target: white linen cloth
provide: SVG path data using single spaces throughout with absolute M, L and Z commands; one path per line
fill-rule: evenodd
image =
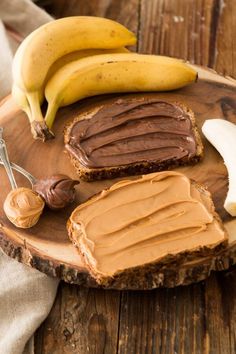
M 0 354 L 20 354 L 24 352 L 24 354 L 34 353 L 32 336 L 35 331 L 47 316 L 51 308 L 55 298 L 58 282 L 58 280 L 50 278 L 36 270 L 30 268 L 11 259 L 0 251 Z M 25 349 L 26 344 L 30 339 L 30 341 Z
M 34 354 L 33 335 L 35 331 L 47 316 L 51 308 L 55 298 L 58 284 L 58 280 L 50 278 L 34 269 L 23 265 L 8 257 L 0 250 L 0 354 Z M 51 16 L 39 8 L 29 0 L 0 0 L 0 99 L 11 92 L 12 76 L 11 71 L 13 52 L 17 45 L 17 41 L 12 40 L 7 34 L 6 28 L 17 32 L 22 38 L 39 26 L 51 20 Z M 0 182 L 0 194 L 1 192 L 1 180 Z M 17 39 L 18 35 L 12 36 Z

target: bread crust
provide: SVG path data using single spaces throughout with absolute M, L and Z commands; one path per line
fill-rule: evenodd
M 75 168 L 77 173 L 82 180 L 90 182 L 97 180 L 110 179 L 127 176 L 144 174 L 166 170 L 167 170 L 181 166 L 194 164 L 200 161 L 203 157 L 203 145 L 197 128 L 193 111 L 181 102 L 166 100 L 164 101 L 169 102 L 178 106 L 188 114 L 192 123 L 192 129 L 194 137 L 195 138 L 197 147 L 195 156 L 190 157 L 186 157 L 179 159 L 170 159 L 162 162 L 152 161 L 148 162 L 146 161 L 110 167 L 96 168 L 88 168 L 81 164 L 75 156 L 67 150 L 72 163 Z M 68 144 L 70 139 L 70 133 L 75 123 L 84 119 L 91 119 L 95 114 L 99 110 L 105 105 L 101 104 L 86 112 L 82 113 L 66 125 L 64 132 L 64 140 L 65 144 Z M 129 98 L 130 101 L 135 100 L 135 102 L 142 102 L 145 98 L 141 97 L 139 98 L 133 97 L 135 98 Z
M 117 272 L 112 276 L 105 276 L 97 273 L 89 261 L 85 252 L 80 247 L 79 241 L 76 237 L 76 232 L 74 232 L 73 225 L 69 219 L 67 223 L 67 228 L 69 237 L 81 256 L 84 263 L 91 275 L 91 276 L 99 286 L 106 288 L 129 289 L 148 289 L 158 287 L 162 280 L 163 273 L 167 274 L 169 270 L 170 274 L 172 274 L 174 269 L 179 268 L 188 262 L 195 261 L 203 257 L 212 257 L 227 247 L 228 241 L 228 234 L 219 216 L 216 212 L 210 193 L 206 188 L 191 179 L 191 183 L 210 200 L 211 207 L 210 207 L 213 217 L 225 234 L 225 240 L 217 244 L 213 247 L 209 246 L 199 247 L 190 251 L 183 251 L 176 255 L 167 254 L 161 261 L 156 261 L 130 268 Z M 97 196 L 95 195 L 89 199 L 91 200 Z

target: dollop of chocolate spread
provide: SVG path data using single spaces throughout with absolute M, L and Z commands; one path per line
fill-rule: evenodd
M 111 104 L 104 105 L 89 119 L 79 120 L 72 126 L 66 148 L 80 163 L 86 167 L 91 168 L 110 167 L 146 161 L 149 162 L 153 161 L 160 162 L 172 159 L 180 159 L 184 157 L 193 157 L 196 153 L 197 145 L 195 140 L 192 123 L 190 116 L 179 104 L 146 97 L 142 100 L 128 99 L 119 99 Z
M 74 201 L 75 197 L 75 191 L 74 186 L 79 183 L 79 181 L 73 180 L 69 177 L 65 175 L 57 174 L 59 175 L 54 175 L 46 178 L 37 180 L 32 189 L 39 194 L 45 201 L 46 205 L 51 209 L 55 210 L 64 208 L 65 207 Z

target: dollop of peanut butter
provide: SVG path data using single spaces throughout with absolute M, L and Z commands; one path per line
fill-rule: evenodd
M 18 188 L 11 191 L 8 195 L 4 203 L 4 211 L 8 219 L 16 226 L 20 228 L 29 228 L 33 226 L 37 223 L 42 212 L 45 204 L 42 198 L 37 194 L 30 189 L 22 187 L 23 188 Z

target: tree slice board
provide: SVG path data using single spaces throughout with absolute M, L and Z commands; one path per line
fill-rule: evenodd
M 68 239 L 66 228 L 66 223 L 72 211 L 79 203 L 83 202 L 94 194 L 110 186 L 119 179 L 87 183 L 82 182 L 76 187 L 77 195 L 75 203 L 65 210 L 56 213 L 46 209 L 37 225 L 30 229 L 25 230 L 17 228 L 8 221 L 3 210 L 3 203 L 11 188 L 4 169 L 0 166 L 0 245 L 5 253 L 15 259 L 48 274 L 62 279 L 67 282 L 96 287 L 96 282 L 89 274 L 75 248 Z M 84 100 L 59 111 L 54 125 L 55 139 L 47 142 L 35 141 L 32 137 L 29 124 L 25 114 L 19 110 L 10 96 L 4 99 L 0 105 L 0 124 L 4 129 L 4 137 L 6 141 L 11 161 L 23 167 L 39 179 L 56 173 L 62 173 L 76 179 L 76 173 L 64 149 L 63 138 L 63 131 L 65 124 L 71 120 L 79 113 L 91 108 L 97 104 L 112 99 L 115 95 L 96 97 Z M 224 210 L 223 205 L 227 190 L 227 172 L 222 159 L 213 147 L 202 137 L 205 150 L 203 161 L 193 166 L 177 168 L 189 177 L 208 187 L 213 196 L 216 209 L 220 215 L 229 234 L 229 243 L 228 248 L 212 257 L 199 258 L 191 262 L 185 261 L 177 270 L 175 266 L 160 269 L 147 280 L 146 284 L 131 286 L 131 288 L 154 288 L 163 286 L 170 287 L 187 284 L 205 279 L 212 271 L 224 270 L 236 263 L 236 221 Z M 181 101 L 188 106 L 195 112 L 197 125 L 200 132 L 203 122 L 210 118 L 223 118 L 236 123 L 236 81 L 218 75 L 210 69 L 193 66 L 198 69 L 199 77 L 198 83 L 169 93 L 152 93 L 157 97 Z M 29 182 L 16 172 L 18 186 L 29 186 Z

